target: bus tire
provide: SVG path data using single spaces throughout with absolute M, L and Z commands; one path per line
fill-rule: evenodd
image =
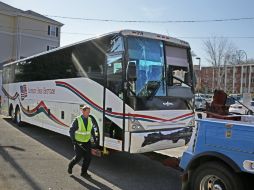
M 14 123 L 15 121 L 15 115 L 14 110 L 12 105 L 11 103 L 9 110 L 9 115 L 11 118 Z
M 23 123 L 21 119 L 21 115 L 20 108 L 18 107 L 16 107 L 15 112 L 15 119 L 14 120 L 17 125 L 21 127 Z
M 227 166 L 226 165 L 219 162 L 214 161 L 212 162 L 207 162 L 201 165 L 193 171 L 192 175 L 190 179 L 190 184 L 191 188 L 189 188 L 195 190 L 208 189 L 212 189 L 233 190 L 243 190 L 243 186 L 242 182 L 237 174 Z

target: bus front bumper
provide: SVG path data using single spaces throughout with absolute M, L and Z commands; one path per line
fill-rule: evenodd
M 139 153 L 148 152 L 166 149 L 174 148 L 186 145 L 190 140 L 192 133 L 192 127 L 183 127 L 179 128 L 176 128 L 168 130 L 144 131 L 146 132 L 132 132 L 130 136 L 131 140 L 130 151 L 130 153 Z

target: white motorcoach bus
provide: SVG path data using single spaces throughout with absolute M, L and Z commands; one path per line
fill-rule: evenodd
M 97 137 L 95 141 L 97 146 L 133 153 L 139 153 L 171 148 L 182 146 L 189 142 L 194 122 L 193 99 L 194 95 L 193 80 L 193 71 L 190 46 L 187 42 L 166 36 L 142 31 L 122 30 L 56 49 L 36 55 L 4 65 L 3 70 L 3 84 L 2 113 L 11 117 L 19 125 L 25 122 L 69 136 L 69 128 L 74 118 L 80 114 L 80 106 L 87 103 L 91 108 L 91 118 L 95 125 Z

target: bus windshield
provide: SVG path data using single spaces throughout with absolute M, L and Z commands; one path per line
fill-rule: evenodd
M 136 66 L 137 78 L 135 84 L 131 85 L 131 89 L 136 96 L 149 96 L 151 93 L 155 96 L 166 96 L 164 70 L 165 65 L 164 62 L 164 56 L 163 45 L 162 41 L 155 40 L 151 39 L 136 37 L 128 37 L 128 48 L 129 62 L 134 62 Z

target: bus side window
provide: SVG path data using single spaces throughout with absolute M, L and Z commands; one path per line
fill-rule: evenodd
M 123 42 L 122 37 L 118 35 L 115 35 L 111 38 L 110 45 L 108 52 L 112 53 L 116 52 L 120 52 L 124 50 L 123 46 Z
M 119 55 L 109 56 L 107 62 L 107 88 L 109 89 L 118 96 L 122 99 L 123 99 L 122 82 L 122 71 L 123 73 L 122 66 L 122 54 Z

